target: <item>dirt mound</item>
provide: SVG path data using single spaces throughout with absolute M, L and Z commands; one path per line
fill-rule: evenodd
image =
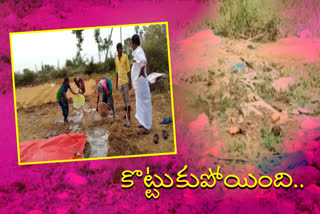
M 141 154 L 141 151 L 136 147 L 138 146 L 131 144 L 133 143 L 133 139 L 137 137 L 137 134 L 134 129 L 130 129 L 126 128 L 123 126 L 123 122 L 119 119 L 116 119 L 112 120 L 108 120 L 107 123 L 108 129 L 110 134 L 108 140 L 109 144 L 109 148 L 107 156 L 131 155 L 137 154 Z
M 320 39 L 301 39 L 293 37 L 293 38 L 282 39 L 275 43 L 262 45 L 258 48 L 257 52 L 258 56 L 265 57 L 276 60 L 287 62 L 288 60 L 304 62 L 319 62 L 320 43 Z

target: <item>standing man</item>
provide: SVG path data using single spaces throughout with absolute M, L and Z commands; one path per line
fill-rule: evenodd
M 142 134 L 148 134 L 151 129 L 152 125 L 152 110 L 151 95 L 149 85 L 147 78 L 147 74 L 146 70 L 147 60 L 144 52 L 140 45 L 140 37 L 136 34 L 131 37 L 131 44 L 133 51 L 133 65 L 131 71 L 131 75 L 133 86 L 135 90 L 136 100 L 136 118 L 140 124 L 139 128 L 143 128 L 137 133 Z
M 115 59 L 116 73 L 116 86 L 117 90 L 119 90 L 118 86 L 120 86 L 120 93 L 123 101 L 124 109 L 124 110 L 128 116 L 128 120 L 132 119 L 131 118 L 130 115 L 131 109 L 129 95 L 129 91 L 131 88 L 131 82 L 130 67 L 128 57 L 127 55 L 123 53 L 122 43 L 118 43 L 116 47 L 117 49 L 118 55 Z M 126 114 L 124 118 L 125 120 L 126 118 Z

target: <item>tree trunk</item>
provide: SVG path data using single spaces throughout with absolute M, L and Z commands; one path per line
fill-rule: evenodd
M 107 72 L 106 69 L 107 60 L 108 56 L 109 48 L 111 47 L 108 47 L 106 53 L 104 67 L 104 71 Z M 108 41 L 112 40 L 111 39 L 112 34 L 113 30 L 113 28 L 111 28 L 111 32 L 109 36 Z

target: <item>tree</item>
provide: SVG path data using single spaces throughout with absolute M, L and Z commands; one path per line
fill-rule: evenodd
M 97 67 L 95 63 L 94 65 L 93 58 L 92 56 L 91 59 L 91 60 L 88 66 L 85 71 L 85 74 L 89 75 L 91 78 L 91 75 L 92 73 L 97 71 Z
M 123 48 L 123 52 L 128 55 L 128 58 L 131 59 L 133 58 L 132 53 L 131 43 L 131 39 L 130 37 L 126 39 L 125 38 Z
M 23 69 L 23 80 L 24 84 L 28 84 L 32 83 L 35 79 L 36 76 L 34 72 L 28 69 Z
M 100 63 L 101 59 L 101 54 L 104 53 L 105 53 L 105 59 L 104 66 L 104 70 L 106 70 L 107 66 L 107 61 L 109 50 L 113 43 L 111 39 L 112 34 L 113 30 L 113 28 L 111 28 L 111 32 L 108 37 L 104 38 L 102 38 L 100 33 L 100 29 L 96 29 L 94 32 L 95 41 L 96 41 L 98 49 L 99 61 Z
M 95 29 L 94 32 L 94 37 L 97 44 L 98 50 L 99 62 L 101 62 L 101 53 L 104 49 L 103 47 L 103 43 L 102 39 L 100 35 L 100 29 Z
M 75 68 L 76 66 L 74 61 L 69 59 L 67 59 L 65 63 L 65 67 Z
M 138 34 L 140 27 L 139 26 L 135 26 L 135 33 Z
M 106 71 L 107 63 L 107 61 L 109 49 L 112 45 L 113 43 L 111 39 L 113 30 L 113 28 L 111 28 L 111 34 L 110 32 L 108 40 L 107 37 L 106 39 L 105 37 L 104 42 L 106 45 L 106 51 L 105 60 L 104 67 L 104 71 Z
M 168 58 L 167 39 L 166 30 L 166 25 L 149 25 L 151 26 L 144 27 L 144 33 L 143 35 L 144 39 L 142 45 L 143 48 L 145 52 L 148 62 L 148 73 L 157 72 L 163 72 L 168 73 L 169 71 Z
M 76 35 L 77 41 L 77 48 L 78 50 L 76 56 L 76 62 L 78 65 L 83 64 L 83 61 L 81 55 L 82 48 L 82 44 L 84 40 L 82 33 L 85 30 L 72 30 L 72 33 Z

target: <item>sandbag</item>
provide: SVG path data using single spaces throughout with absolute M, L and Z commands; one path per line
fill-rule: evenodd
M 76 159 L 80 159 L 83 157 L 83 153 L 84 147 L 86 143 L 86 136 L 83 134 L 79 134 L 72 133 L 68 134 L 62 134 L 58 136 L 53 137 L 49 139 L 44 139 L 19 143 L 20 153 L 20 163 L 30 162 L 53 161 L 59 160 Z

